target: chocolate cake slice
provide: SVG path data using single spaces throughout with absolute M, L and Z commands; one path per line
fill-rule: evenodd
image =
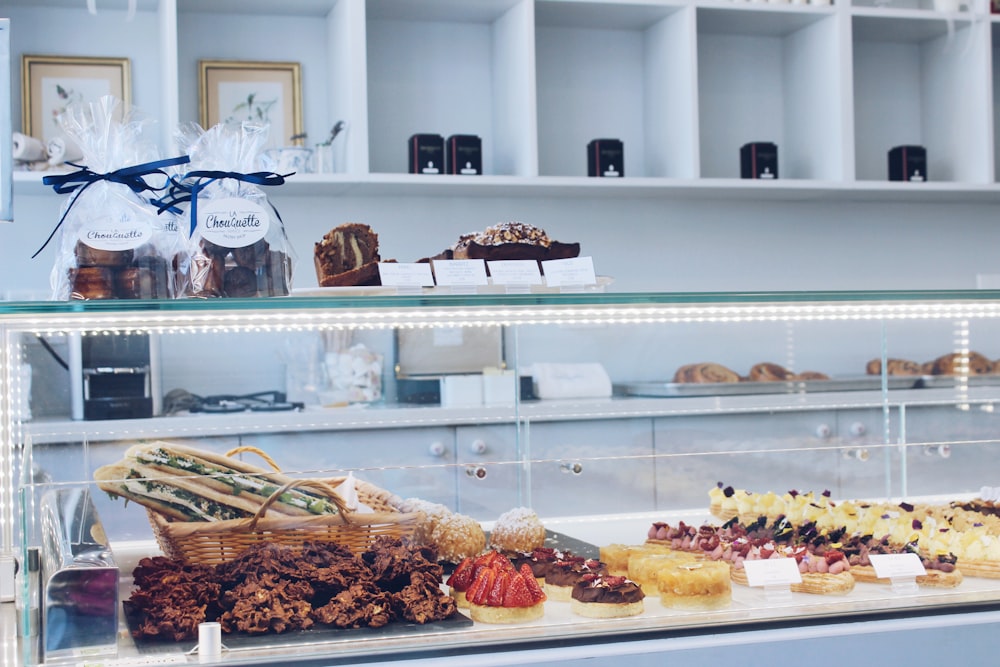
M 377 267 L 380 260 L 378 249 L 378 235 L 367 225 L 359 223 L 346 223 L 329 231 L 320 242 L 315 243 L 314 259 L 319 285 L 324 287 L 339 286 L 380 285 Z

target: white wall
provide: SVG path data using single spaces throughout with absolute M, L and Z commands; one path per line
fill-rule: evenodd
M 925 289 L 976 288 L 976 274 L 1000 274 L 1000 227 L 994 223 L 1000 206 L 984 204 L 925 204 L 826 202 L 756 202 L 636 199 L 389 197 L 286 197 L 273 195 L 299 259 L 295 286 L 316 286 L 311 260 L 312 246 L 328 229 L 347 221 L 366 222 L 379 233 L 383 257 L 407 262 L 436 253 L 453 243 L 459 235 L 504 220 L 520 220 L 544 227 L 557 240 L 581 242 L 583 254 L 593 256 L 599 274 L 614 277 L 614 291 L 699 291 Z M 53 245 L 32 261 L 31 257 L 58 219 L 61 199 L 53 195 L 15 197 L 15 223 L 0 227 L 0 294 L 48 294 L 48 274 L 54 261 Z

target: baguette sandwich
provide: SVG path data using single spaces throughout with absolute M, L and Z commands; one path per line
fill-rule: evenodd
M 281 516 L 303 516 L 334 515 L 344 512 L 343 501 L 332 488 L 325 493 L 314 484 L 307 488 L 287 488 L 297 480 L 278 472 L 263 469 L 245 462 L 182 445 L 161 441 L 131 446 L 127 451 L 123 460 L 97 469 L 94 475 L 99 487 L 113 497 L 121 497 L 135 502 L 176 521 L 220 521 L 252 517 L 273 496 L 267 512 Z

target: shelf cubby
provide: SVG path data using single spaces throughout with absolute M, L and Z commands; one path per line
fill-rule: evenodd
M 691 178 L 697 175 L 695 84 L 692 63 L 694 48 L 691 10 L 680 6 L 603 2 L 580 4 L 541 0 L 536 3 L 535 34 L 538 121 L 539 173 L 546 176 L 587 176 L 586 148 L 591 139 L 612 138 L 623 140 L 625 177 L 662 177 Z
M 856 155 L 856 179 L 861 180 L 885 180 L 887 176 L 887 153 L 894 145 L 923 145 L 927 150 L 928 178 L 934 181 L 980 183 L 992 181 L 991 143 L 985 139 L 991 135 L 990 99 L 986 83 L 990 66 L 986 46 L 989 36 L 983 24 L 966 21 L 948 22 L 930 12 L 916 10 L 900 16 L 857 12 L 852 18 L 852 40 L 854 95 L 854 140 Z
M 769 141 L 778 145 L 779 177 L 783 179 L 843 180 L 844 176 L 846 130 L 843 120 L 845 102 L 841 85 L 837 16 L 832 8 L 786 5 L 761 8 L 733 4 L 698 8 L 697 17 L 697 58 L 699 129 L 701 176 L 711 178 L 739 178 L 739 148 L 748 142 Z

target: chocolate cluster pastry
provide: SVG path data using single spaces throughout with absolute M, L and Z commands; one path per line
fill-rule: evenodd
M 258 544 L 231 561 L 215 566 L 185 564 L 179 560 L 160 557 L 142 559 L 133 574 L 136 587 L 129 600 L 141 621 L 131 630 L 134 637 L 165 637 L 178 641 L 193 640 L 200 622 L 218 621 L 226 633 L 239 632 L 256 635 L 306 629 L 317 625 L 344 628 L 381 627 L 397 619 L 422 624 L 444 619 L 455 612 L 455 601 L 440 589 L 443 573 L 432 550 L 411 545 L 400 540 L 381 535 L 366 551 L 357 556 L 342 546 L 329 543 L 306 543 L 299 549 L 273 544 Z
M 202 238 L 200 244 L 203 253 L 193 259 L 193 271 L 196 296 L 240 298 L 263 296 L 284 296 L 290 294 L 292 269 L 290 257 L 283 252 L 271 250 L 267 241 L 262 239 L 250 245 L 237 248 L 226 248 Z
M 172 297 L 172 277 L 175 269 L 166 258 L 159 256 L 151 246 L 142 246 L 133 250 L 100 250 L 78 241 L 74 250 L 76 268 L 69 269 L 70 298 L 85 300 L 122 299 L 164 299 Z

